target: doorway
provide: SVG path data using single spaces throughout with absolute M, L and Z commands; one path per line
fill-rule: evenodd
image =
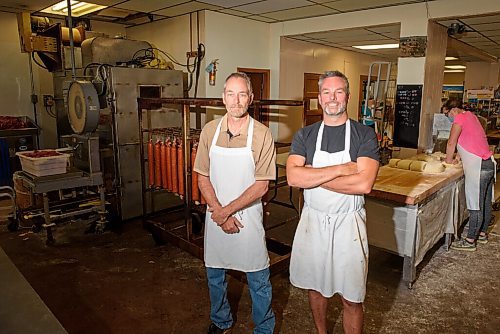
M 319 78 L 322 74 L 312 73 L 304 73 L 304 87 L 303 94 L 304 104 L 304 108 L 303 125 L 306 126 L 314 123 L 322 119 L 322 110 L 320 105 L 318 101 L 319 89 L 318 84 Z
M 270 70 L 266 69 L 242 68 L 238 67 L 237 70 L 239 72 L 245 73 L 250 79 L 252 86 L 254 96 L 254 100 L 264 100 L 269 99 L 270 85 Z M 261 110 L 255 110 L 254 117 L 260 122 L 269 127 L 269 111 L 267 106 L 261 106 Z

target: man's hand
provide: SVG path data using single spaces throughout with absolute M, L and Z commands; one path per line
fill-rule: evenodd
M 338 167 L 340 167 L 339 171 L 340 175 L 338 176 L 345 176 L 355 174 L 358 172 L 357 165 L 357 163 L 350 161 L 349 162 L 342 164 L 338 165 Z
M 236 218 L 231 216 L 226 221 L 226 222 L 221 225 L 220 226 L 225 233 L 230 234 L 238 233 L 243 226 Z
M 226 207 L 218 206 L 216 207 L 209 207 L 207 211 L 211 212 L 211 217 L 213 221 L 217 223 L 217 225 L 221 226 L 222 225 L 226 222 L 231 213 L 227 211 Z

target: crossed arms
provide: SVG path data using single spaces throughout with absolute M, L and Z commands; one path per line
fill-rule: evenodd
M 314 168 L 309 165 L 305 165 L 305 157 L 298 155 L 289 155 L 286 167 L 287 181 L 290 186 L 308 189 L 320 186 L 323 188 L 340 193 L 353 195 L 358 194 L 366 194 L 371 191 L 377 175 L 379 164 L 376 160 L 366 157 L 359 157 L 356 163 L 350 162 L 338 165 L 318 168 Z

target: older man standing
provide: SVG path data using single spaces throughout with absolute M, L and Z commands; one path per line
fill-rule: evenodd
M 365 296 L 368 265 L 368 247 L 365 222 L 366 218 L 363 194 L 369 193 L 375 181 L 379 164 L 377 140 L 374 130 L 348 118 L 347 105 L 349 98 L 349 83 L 345 75 L 335 70 L 322 75 L 319 80 L 319 94 L 318 98 L 323 110 L 323 120 L 299 130 L 294 137 L 289 157 L 287 161 L 287 176 L 290 186 L 304 188 L 304 207 L 293 243 L 290 267 L 290 280 L 294 286 L 309 290 L 309 301 L 318 334 L 327 334 L 326 314 L 328 298 L 339 292 L 343 306 L 343 324 L 345 333 L 361 333 L 363 322 L 363 303 Z
M 224 86 L 223 99 L 227 112 L 222 119 L 209 122 L 202 130 L 194 170 L 199 174 L 199 187 L 208 204 L 208 210 L 205 225 L 204 257 L 207 274 L 211 305 L 211 324 L 207 333 L 212 334 L 230 333 L 233 320 L 227 297 L 226 270 L 230 269 L 245 272 L 252 300 L 252 315 L 255 326 L 254 333 L 273 333 L 276 319 L 271 308 L 272 290 L 270 282 L 269 261 L 263 225 L 263 212 L 261 197 L 267 193 L 269 180 L 275 179 L 275 154 L 274 143 L 269 129 L 249 116 L 247 110 L 253 99 L 252 87 L 249 78 L 243 73 L 233 73 L 227 78 Z

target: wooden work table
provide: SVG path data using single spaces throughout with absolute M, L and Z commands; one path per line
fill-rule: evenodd
M 467 216 L 465 201 L 463 169 L 454 167 L 448 168 L 442 173 L 432 174 L 397 169 L 385 166 L 380 168 L 375 184 L 371 193 L 365 197 L 365 205 L 367 213 L 367 227 L 369 244 L 398 255 L 404 257 L 403 274 L 403 281 L 411 288 L 416 278 L 416 267 L 423 259 L 426 253 L 445 235 L 446 239 L 445 244 L 447 248 L 454 233 Z
M 443 188 L 459 179 L 463 176 L 463 169 L 454 167 L 448 168 L 442 173 L 425 173 L 399 169 L 387 166 L 383 166 L 379 170 L 376 180 L 371 193 L 366 196 L 368 196 L 397 202 L 412 205 L 420 203 L 438 190 Z

